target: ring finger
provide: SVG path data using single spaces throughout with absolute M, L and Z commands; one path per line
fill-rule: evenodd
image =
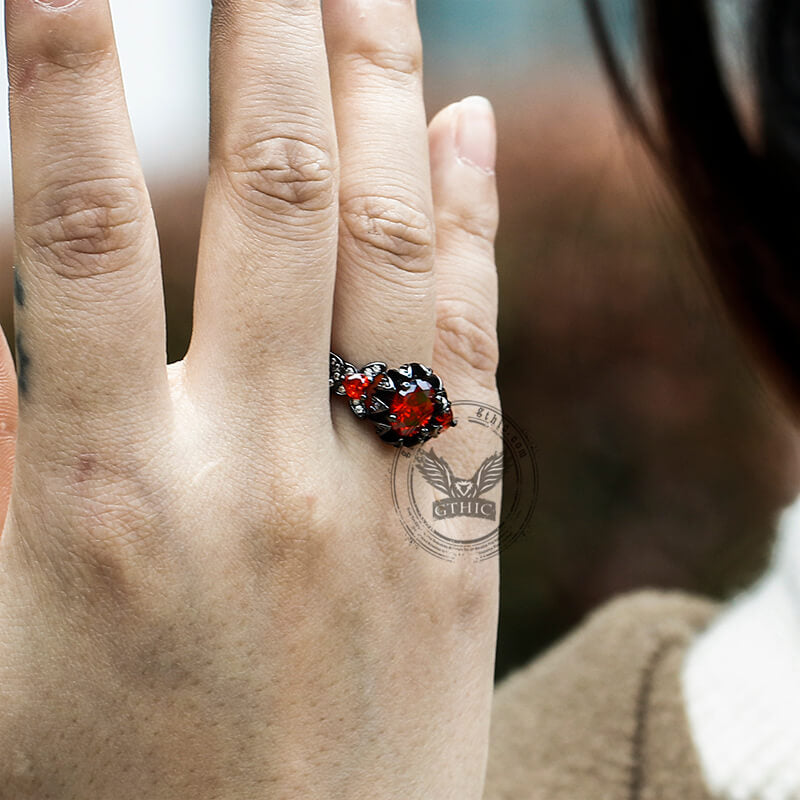
M 426 122 L 422 88 L 422 46 L 414 2 L 391 0 L 325 0 L 324 19 L 341 166 L 339 247 L 333 325 L 333 349 L 358 366 L 377 358 L 395 366 L 408 361 L 431 362 L 435 328 L 433 255 L 434 227 Z

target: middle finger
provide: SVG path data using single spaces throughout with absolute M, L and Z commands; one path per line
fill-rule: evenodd
M 197 274 L 192 342 L 186 358 L 190 389 L 198 396 L 213 389 L 215 401 L 232 403 L 246 417 L 248 408 L 263 416 L 264 401 L 281 401 L 297 391 L 298 382 L 321 395 L 307 404 L 303 422 L 312 430 L 327 418 L 327 376 L 338 217 L 338 171 L 336 138 L 319 0 L 216 0 L 212 16 L 210 165 Z M 307 414 L 316 412 L 320 419 L 310 421 Z

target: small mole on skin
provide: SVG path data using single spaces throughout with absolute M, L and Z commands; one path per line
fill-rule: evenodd
M 97 457 L 90 454 L 84 454 L 79 457 L 77 469 L 77 478 L 78 482 L 83 482 L 89 478 L 97 464 Z

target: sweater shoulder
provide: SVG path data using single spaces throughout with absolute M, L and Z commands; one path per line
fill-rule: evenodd
M 629 662 L 637 656 L 643 657 L 663 643 L 682 642 L 686 644 L 710 624 L 722 608 L 721 604 L 704 597 L 674 590 L 643 589 L 623 594 L 613 598 L 588 614 L 581 624 L 560 643 L 584 649 L 592 649 L 598 657 L 616 662 L 619 654 L 615 645 L 625 645 L 628 652 L 625 661 Z M 545 656 L 551 653 L 556 658 L 557 643 Z
M 683 654 L 694 636 L 714 618 L 720 607 L 710 600 L 675 591 L 643 590 L 617 597 L 591 613 L 572 633 L 529 664 L 509 676 L 495 691 L 485 800 L 539 800 L 580 800 L 584 797 L 623 798 L 646 796 L 648 785 L 663 781 L 664 769 L 656 762 L 663 748 L 654 746 L 653 737 L 669 737 L 670 768 L 683 767 L 698 787 L 683 799 L 706 798 L 689 732 L 680 685 L 680 668 Z

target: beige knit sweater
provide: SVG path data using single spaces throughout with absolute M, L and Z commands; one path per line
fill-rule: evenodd
M 709 601 L 674 592 L 644 591 L 618 598 L 593 613 L 576 631 L 531 664 L 508 677 L 496 690 L 492 722 L 489 764 L 484 800 L 710 800 L 688 725 L 681 687 L 681 666 L 688 644 L 710 621 L 720 608 Z

